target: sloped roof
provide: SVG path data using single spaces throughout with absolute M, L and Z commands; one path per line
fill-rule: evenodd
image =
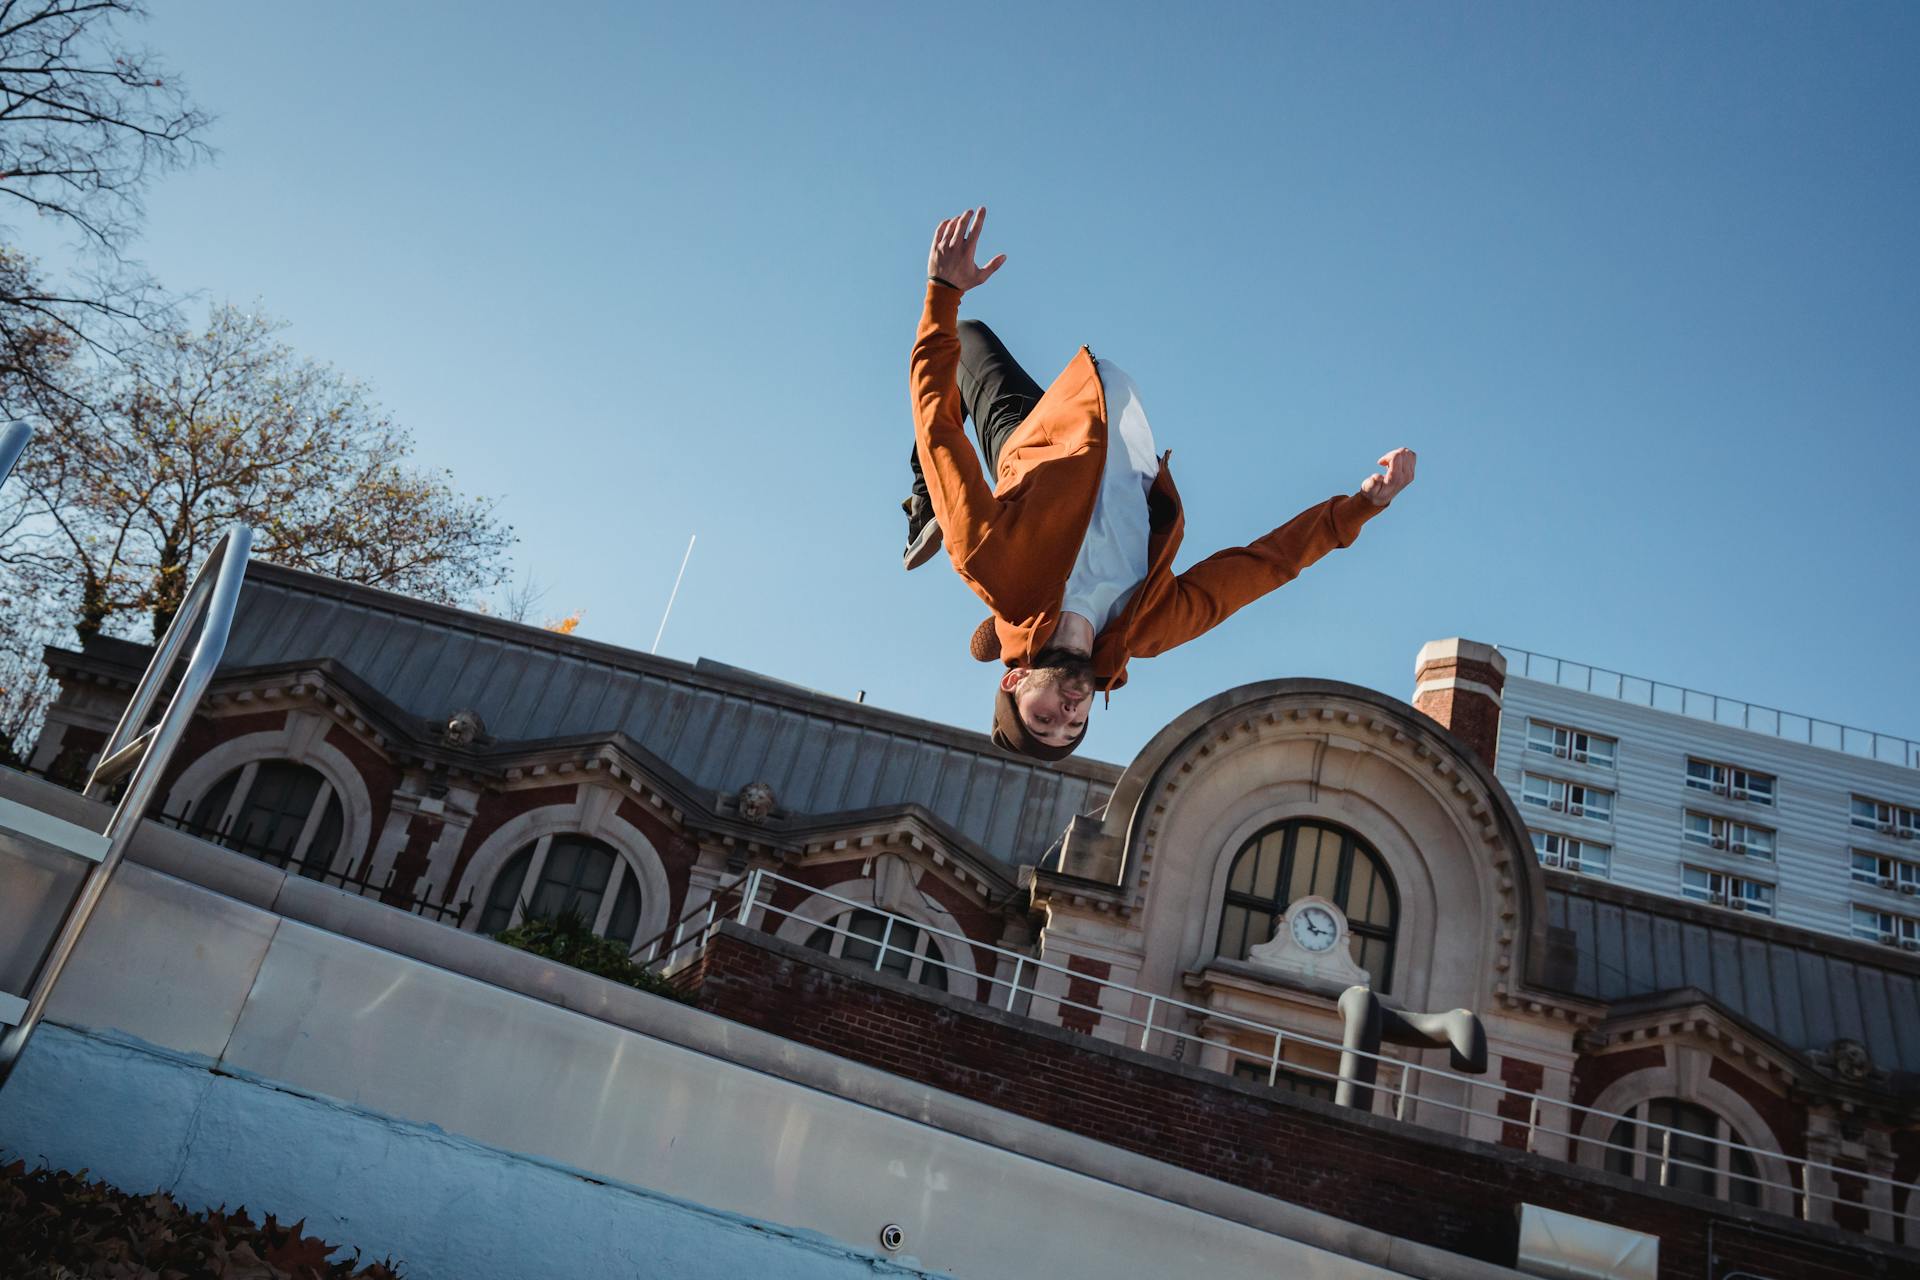
M 1877 1067 L 1920 1074 L 1920 965 L 1883 949 L 1557 873 L 1549 873 L 1548 902 L 1549 924 L 1570 929 L 1576 938 L 1577 961 L 1573 994 L 1607 1002 L 1692 987 L 1790 1047 L 1808 1053 L 1824 1051 L 1839 1037 L 1864 1043 Z
M 1102 807 L 1120 768 L 1077 758 L 1049 768 L 998 752 L 985 735 L 891 712 L 705 660 L 688 664 L 256 562 L 250 568 L 221 670 L 331 658 L 404 711 L 437 723 L 462 707 L 477 712 L 497 744 L 623 732 L 697 786 L 728 796 L 753 780 L 767 782 L 789 814 L 823 814 L 915 803 L 1010 867 L 1037 859 L 1076 814 Z

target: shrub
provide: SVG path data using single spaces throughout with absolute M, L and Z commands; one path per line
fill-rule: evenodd
M 632 987 L 686 1003 L 692 999 L 674 986 L 671 980 L 642 967 L 631 958 L 625 944 L 593 934 L 590 922 L 578 912 L 567 910 L 548 916 L 525 917 L 520 924 L 493 935 L 502 943 Z
M 285 1227 L 270 1215 L 257 1226 L 245 1210 L 190 1213 L 165 1192 L 137 1197 L 74 1173 L 27 1169 L 23 1160 L 0 1167 L 0 1274 L 21 1280 L 174 1280 L 185 1276 L 229 1280 L 399 1280 L 389 1261 L 360 1267 L 357 1250 L 350 1260 L 328 1262 L 337 1247 L 304 1234 L 304 1220 Z

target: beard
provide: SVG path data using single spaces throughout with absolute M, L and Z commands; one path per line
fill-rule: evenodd
M 1089 656 L 1056 647 L 1048 647 L 1039 652 L 1033 660 L 1028 678 L 1039 688 L 1060 685 L 1092 692 L 1094 677 L 1093 666 Z

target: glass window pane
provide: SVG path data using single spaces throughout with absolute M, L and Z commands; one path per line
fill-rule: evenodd
M 642 899 L 635 876 L 629 868 L 622 876 L 614 908 L 609 918 L 605 937 L 631 945 L 635 939 L 641 913 Z
M 1224 909 L 1217 954 L 1230 959 L 1246 959 L 1248 948 L 1246 937 L 1251 912 L 1246 908 L 1229 903 Z
M 1259 842 L 1255 842 L 1242 850 L 1237 856 L 1231 870 L 1227 888 L 1232 892 L 1251 895 L 1253 891 L 1254 876 L 1257 865 L 1260 848 Z
M 1286 901 L 1291 902 L 1312 893 L 1320 859 L 1319 854 L 1322 832 L 1320 828 L 1304 825 L 1296 833 Z
M 1285 831 L 1276 831 L 1261 839 L 1257 847 L 1257 865 L 1253 883 L 1253 895 L 1271 901 L 1278 899 L 1279 877 L 1283 860 Z
M 1634 1176 L 1634 1159 L 1639 1140 L 1637 1134 L 1638 1126 L 1625 1118 L 1615 1123 L 1608 1137 L 1609 1147 L 1606 1152 L 1605 1166 L 1608 1171 L 1628 1177 Z
M 190 823 L 197 829 L 197 833 L 210 838 L 218 834 L 224 834 L 221 825 L 241 771 L 235 770 L 222 779 L 201 799 L 192 812 Z
M 1322 829 L 1319 833 L 1317 860 L 1310 891 L 1315 895 L 1334 901 L 1338 900 L 1337 888 L 1341 869 L 1341 854 L 1343 838 L 1339 833 Z
M 534 846 L 529 845 L 509 859 L 496 877 L 490 890 L 479 928 L 482 934 L 494 934 L 508 927 L 515 905 L 522 895 L 524 884 L 530 865 Z
M 1388 943 L 1381 939 L 1350 934 L 1350 951 L 1356 964 L 1366 971 L 1376 987 L 1384 991 L 1387 984 L 1388 975 L 1386 966 Z
M 590 923 L 595 920 L 617 856 L 611 848 L 597 841 L 577 836 L 557 836 L 552 839 L 539 882 L 532 896 L 528 914 L 549 918 L 564 913 L 577 913 Z
M 1760 1202 L 1760 1186 L 1757 1180 L 1758 1174 L 1757 1164 L 1751 1155 L 1744 1151 L 1729 1149 L 1729 1169 L 1728 1198 L 1732 1203 L 1757 1207 Z
M 920 984 L 944 992 L 948 990 L 948 975 L 945 967 L 937 958 L 939 953 L 933 946 L 929 945 L 920 961 L 920 969 L 917 980 Z
M 286 865 L 324 781 L 318 771 L 286 761 L 263 762 L 256 768 L 253 783 L 231 828 L 228 844 L 241 851 L 281 867 Z
M 344 823 L 343 807 L 338 795 L 330 795 L 324 812 L 305 851 L 299 866 L 299 875 L 313 879 L 322 878 L 330 869 L 342 838 Z

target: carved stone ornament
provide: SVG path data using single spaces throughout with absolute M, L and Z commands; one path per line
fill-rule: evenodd
M 1309 896 L 1292 902 L 1270 940 L 1250 948 L 1247 962 L 1282 976 L 1295 977 L 1319 983 L 1333 982 L 1343 987 L 1352 985 L 1371 986 L 1371 978 L 1351 958 L 1348 921 L 1339 907 L 1325 897 Z
M 1843 1038 L 1835 1041 L 1830 1048 L 1833 1069 L 1841 1078 L 1851 1083 L 1864 1083 L 1874 1074 L 1872 1061 L 1866 1047 L 1858 1041 Z
M 460 709 L 453 713 L 442 728 L 442 736 L 444 744 L 451 747 L 469 747 L 486 735 L 484 724 L 477 712 L 470 709 Z
M 768 783 L 756 781 L 743 786 L 736 796 L 736 804 L 738 815 L 743 821 L 755 825 L 764 823 L 775 807 L 776 796 L 773 789 Z

